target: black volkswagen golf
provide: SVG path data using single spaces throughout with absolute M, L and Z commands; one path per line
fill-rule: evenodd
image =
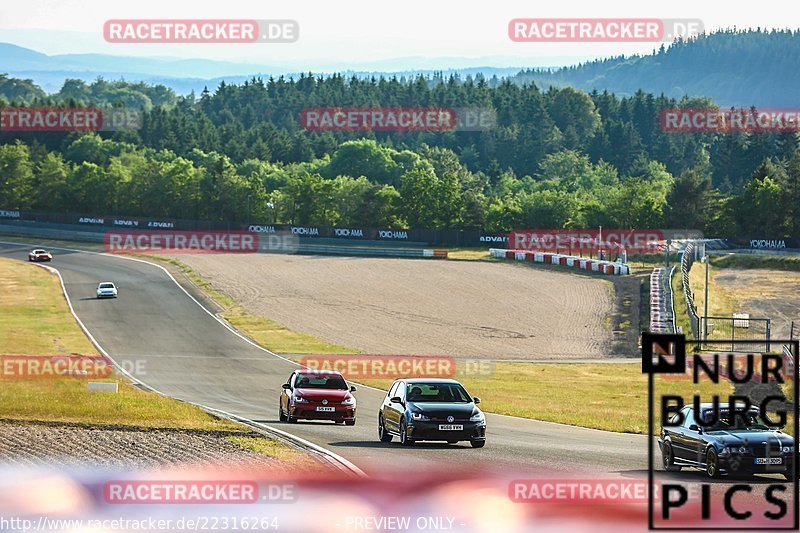
M 748 411 L 746 416 L 729 417 L 728 404 L 719 404 L 717 421 L 705 428 L 697 422 L 698 414 L 692 406 L 687 406 L 669 420 L 672 425 L 662 428 L 659 440 L 664 469 L 668 471 L 679 471 L 683 466 L 703 469 L 709 477 L 731 474 L 781 474 L 789 480 L 793 479 L 795 469 L 794 462 L 795 454 L 793 438 L 766 423 L 755 408 Z M 699 416 L 709 423 L 713 420 L 713 404 L 701 404 Z
M 480 399 L 471 397 L 458 381 L 446 379 L 416 379 L 397 379 L 389 390 L 380 410 L 378 418 L 378 437 L 383 442 L 390 442 L 395 435 L 399 437 L 402 444 L 408 447 L 417 441 L 446 441 L 450 444 L 468 440 L 474 448 L 484 447 L 486 440 L 486 425 L 485 416 L 476 404 L 480 403 Z

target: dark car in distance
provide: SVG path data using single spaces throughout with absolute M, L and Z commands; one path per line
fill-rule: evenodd
M 351 394 L 357 390 L 354 386 L 349 386 L 342 375 L 338 372 L 305 370 L 301 369 L 292 373 L 288 380 L 282 387 L 279 408 L 279 420 L 294 423 L 300 420 L 327 420 L 352 426 L 356 420 L 356 398 Z
M 662 427 L 658 442 L 661 451 L 664 471 L 679 471 L 683 467 L 703 469 L 709 477 L 714 478 L 724 475 L 782 474 L 787 480 L 794 480 L 795 457 L 794 438 L 771 425 L 761 418 L 758 409 L 750 409 L 745 416 L 741 415 L 730 421 L 728 404 L 719 404 L 718 418 L 712 425 L 705 427 L 698 423 L 698 415 L 693 406 L 687 406 L 671 418 L 669 426 Z M 700 404 L 700 421 L 712 422 L 714 411 L 713 404 Z
M 468 440 L 474 448 L 484 447 L 486 440 L 486 423 L 485 416 L 477 406 L 481 399 L 470 397 L 464 387 L 457 381 L 448 379 L 416 379 L 398 379 L 392 385 L 383 402 L 378 417 L 378 437 L 383 442 L 390 442 L 394 436 L 398 436 L 402 445 L 409 446 L 418 441 L 446 441 L 450 444 Z

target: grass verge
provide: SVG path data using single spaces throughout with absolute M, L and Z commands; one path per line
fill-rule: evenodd
M 709 297 L 708 314 L 711 317 L 730 317 L 738 308 L 738 303 L 734 293 L 723 288 L 716 280 L 718 273 L 715 266 L 709 262 L 708 283 L 708 293 Z M 689 273 L 689 280 L 690 290 L 693 292 L 698 314 L 702 317 L 705 311 L 705 294 L 706 264 L 698 261 L 694 263 Z
M 721 256 L 714 256 L 711 260 L 711 265 L 720 268 L 764 269 L 792 271 L 800 271 L 800 256 L 777 255 L 755 254 L 729 254 Z

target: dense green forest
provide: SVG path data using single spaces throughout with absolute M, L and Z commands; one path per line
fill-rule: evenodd
M 604 89 L 622 95 L 633 95 L 638 90 L 680 98 L 684 95 L 701 95 L 709 97 L 722 106 L 797 107 L 797 90 L 800 80 L 800 30 L 794 29 L 764 31 L 757 29 L 728 29 L 660 47 L 650 55 L 621 56 L 603 59 L 551 71 L 526 70 L 511 79 L 518 83 L 535 82 L 541 86 L 571 86 L 583 90 Z
M 565 88 L 542 91 L 533 83 L 520 85 L 507 80 L 493 87 L 483 79 L 365 79 L 304 76 L 294 79 L 255 79 L 241 85 L 222 84 L 213 91 L 183 97 L 162 86 L 100 80 L 90 84 L 68 79 L 59 93 L 47 96 L 29 81 L 0 77 L 2 105 L 124 105 L 144 110 L 144 126 L 138 131 L 107 133 L 48 133 L 0 132 L 0 207 L 208 219 L 389 227 L 482 228 L 492 232 L 520 228 L 594 227 L 699 229 L 717 236 L 793 236 L 800 230 L 800 157 L 797 133 L 664 133 L 659 127 L 659 111 L 665 108 L 710 106 L 710 99 L 675 99 L 638 91 L 630 97 Z M 491 107 L 497 114 L 497 127 L 477 132 L 317 132 L 302 129 L 298 120 L 304 107 Z M 12 98 L 27 91 L 31 98 Z

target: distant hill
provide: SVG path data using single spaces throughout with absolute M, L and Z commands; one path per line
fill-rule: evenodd
M 585 91 L 606 90 L 621 95 L 633 95 L 637 90 L 679 98 L 683 96 L 708 96 L 721 105 L 776 107 L 795 107 L 800 105 L 800 30 L 765 31 L 755 30 L 725 30 L 668 46 L 663 46 L 652 54 L 645 56 L 617 57 L 589 62 L 548 72 L 527 70 L 511 78 L 520 83 L 534 81 L 541 86 L 571 86 Z
M 185 59 L 119 56 L 103 54 L 72 54 L 48 55 L 9 43 L 0 43 L 0 72 L 16 78 L 30 79 L 48 93 L 58 92 L 66 79 L 79 79 L 88 83 L 99 77 L 111 80 L 141 81 L 152 84 L 162 84 L 180 94 L 187 94 L 193 90 L 199 93 L 205 87 L 216 88 L 223 79 L 228 83 L 241 83 L 255 76 L 265 79 L 282 75 L 298 77 L 300 73 L 310 71 L 299 65 L 291 67 L 284 65 L 268 65 L 200 59 Z M 505 77 L 518 73 L 525 63 L 521 62 L 512 67 L 471 66 L 475 61 L 468 58 L 398 58 L 364 65 L 350 65 L 349 69 L 334 66 L 323 72 L 314 69 L 315 73 L 330 74 L 336 72 L 361 78 L 387 76 L 410 77 L 418 74 L 427 75 L 441 73 L 445 76 L 453 74 L 463 77 L 481 74 L 486 78 Z M 570 58 L 542 58 L 542 64 L 552 68 L 568 63 Z M 480 62 L 507 62 L 508 58 L 481 58 Z M 419 65 L 413 70 L 396 68 L 402 64 Z M 441 69 L 433 68 L 437 64 L 450 64 L 453 68 Z

